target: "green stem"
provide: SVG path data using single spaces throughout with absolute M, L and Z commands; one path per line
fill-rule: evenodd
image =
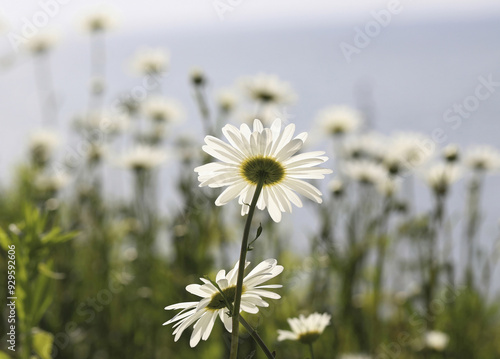
M 206 135 L 211 135 L 213 132 L 211 126 L 210 115 L 210 111 L 208 107 L 204 92 L 202 86 L 198 85 L 195 85 L 195 96 L 199 109 L 203 122 L 204 130 Z
M 311 343 L 309 343 L 309 347 L 311 356 L 311 359 L 314 359 L 314 357 L 313 344 Z
M 245 328 L 250 334 L 252 337 L 261 348 L 269 359 L 273 359 L 275 358 L 273 354 L 270 350 L 266 345 L 262 339 L 251 325 L 241 316 L 239 316 L 239 321 Z
M 255 192 L 250 206 L 244 230 L 241 247 L 238 271 L 236 291 L 234 301 L 234 308 L 232 320 L 232 337 L 231 344 L 230 359 L 237 359 L 239 327 L 239 315 L 243 283 L 243 277 L 245 268 L 246 256 L 248 248 L 248 241 L 251 223 L 255 211 L 256 205 L 264 184 L 264 178 L 261 178 L 256 186 Z

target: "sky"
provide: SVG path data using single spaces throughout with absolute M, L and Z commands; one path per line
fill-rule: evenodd
M 460 21 L 500 15 L 500 2 L 496 0 L 355 0 L 347 1 L 317 0 L 310 1 L 294 0 L 144 0 L 97 1 L 93 0 L 84 1 L 78 0 L 24 0 L 20 1 L 0 0 L 0 16 L 10 22 L 10 31 L 20 32 L 27 21 L 35 22 L 38 15 L 43 22 L 43 16 L 39 12 L 45 12 L 49 18 L 46 26 L 61 26 L 65 28 L 75 22 L 82 13 L 94 7 L 103 5 L 117 9 L 121 20 L 127 24 L 128 31 L 133 31 L 137 28 L 189 28 L 195 30 L 204 27 L 225 28 L 230 29 L 234 26 L 276 25 L 315 22 L 333 22 L 341 24 L 363 22 L 374 13 L 393 8 L 399 12 L 398 21 L 407 22 L 450 19 Z

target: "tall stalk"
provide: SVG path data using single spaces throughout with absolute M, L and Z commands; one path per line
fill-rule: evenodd
M 49 125 L 57 125 L 57 105 L 55 97 L 55 93 L 50 65 L 49 53 L 45 51 L 36 55 L 34 61 L 34 66 L 35 78 L 39 100 L 40 111 L 42 118 L 42 125 L 46 126 Z
M 265 178 L 261 177 L 256 187 L 248 213 L 243 235 L 238 269 L 237 283 L 234 301 L 232 323 L 232 337 L 231 344 L 230 359 L 237 359 L 239 332 L 239 315 L 243 285 L 243 279 L 248 248 L 248 241 L 252 220 L 258 200 L 264 184 Z
M 482 177 L 480 173 L 474 172 L 468 184 L 467 201 L 467 219 L 465 232 L 466 238 L 466 270 L 465 279 L 467 287 L 471 288 L 474 282 L 473 273 L 475 242 L 479 226 L 480 212 L 480 195 L 482 184 Z

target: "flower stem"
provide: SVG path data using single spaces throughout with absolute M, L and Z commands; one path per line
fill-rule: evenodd
M 315 359 L 314 358 L 313 343 L 309 343 L 309 347 L 311 356 L 311 359 Z
M 199 109 L 203 122 L 204 130 L 206 135 L 210 135 L 213 133 L 211 125 L 210 115 L 210 111 L 205 97 L 204 89 L 199 85 L 195 85 L 195 96 Z
M 266 345 L 262 339 L 256 331 L 242 316 L 239 316 L 239 321 L 245 328 L 250 334 L 252 337 L 261 348 L 269 359 L 274 359 L 275 357 L 274 355 Z
M 230 359 L 237 359 L 238 344 L 239 336 L 239 315 L 243 283 L 243 278 L 246 260 L 246 256 L 248 248 L 248 241 L 251 223 L 255 211 L 256 205 L 264 184 L 264 178 L 261 178 L 256 186 L 255 192 L 252 199 L 249 210 L 244 230 L 242 241 L 238 270 L 237 283 L 234 301 L 234 307 L 232 321 L 232 337 L 231 344 Z

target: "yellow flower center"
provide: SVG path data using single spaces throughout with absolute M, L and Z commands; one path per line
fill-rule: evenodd
M 256 98 L 261 101 L 267 103 L 271 102 L 275 100 L 275 95 L 272 93 L 265 90 L 261 89 L 255 95 Z
M 314 332 L 309 332 L 301 334 L 298 339 L 301 342 L 305 344 L 310 344 L 317 340 L 319 338 L 320 334 L 319 332 L 313 331 Z
M 217 310 L 221 309 L 226 308 L 226 303 L 223 296 L 220 292 L 217 292 L 212 295 L 211 301 L 207 304 L 207 309 L 212 310 Z M 236 286 L 231 286 L 222 290 L 222 293 L 223 291 L 225 297 L 232 303 L 234 300 L 235 295 L 236 291 Z M 245 288 L 243 287 L 242 293 L 244 292 Z
M 256 185 L 260 180 L 264 180 L 264 186 L 276 184 L 284 178 L 285 174 L 285 168 L 279 162 L 272 158 L 260 156 L 256 157 L 250 158 L 243 162 L 240 168 L 242 176 L 249 182 Z

